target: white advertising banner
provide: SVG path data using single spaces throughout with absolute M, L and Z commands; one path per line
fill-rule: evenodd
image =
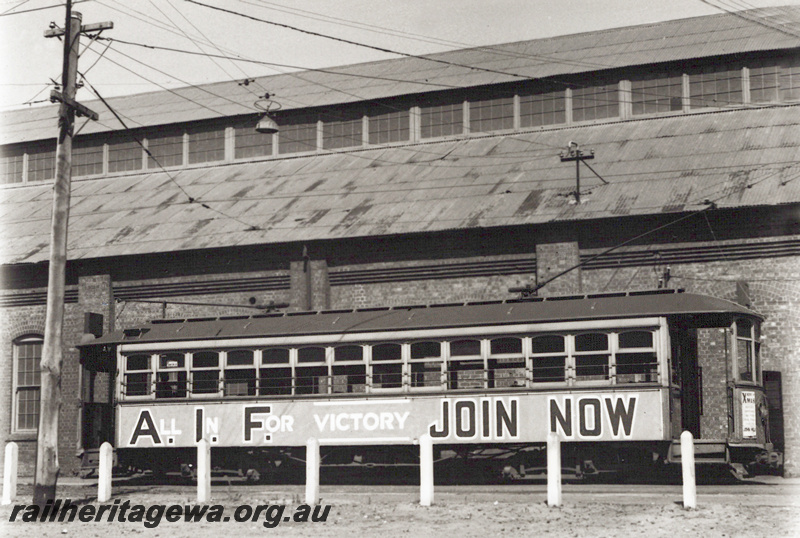
M 741 391 L 742 401 L 742 420 L 743 438 L 748 439 L 754 439 L 757 437 L 756 416 L 756 403 L 755 392 L 751 391 Z
M 462 396 L 406 396 L 394 398 L 377 398 L 306 400 L 144 402 L 119 405 L 117 447 L 193 447 L 204 437 L 214 446 L 302 446 L 312 436 L 322 444 L 359 445 L 412 444 L 426 432 L 439 443 L 545 442 L 548 432 L 554 431 L 565 441 L 660 440 L 669 434 L 665 429 L 665 413 L 662 392 L 658 389 L 649 391 L 632 391 Z

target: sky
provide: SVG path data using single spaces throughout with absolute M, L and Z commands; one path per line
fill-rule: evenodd
M 200 2 L 268 21 L 410 54 L 422 54 L 475 46 L 481 46 L 718 13 L 744 8 L 800 4 L 800 0 L 404 0 L 195 0 Z M 115 28 L 102 32 L 102 37 L 199 53 L 195 55 L 150 49 L 133 45 L 95 41 L 83 36 L 79 69 L 104 97 L 148 92 L 213 82 L 275 74 L 291 69 L 209 58 L 208 54 L 238 57 L 306 68 L 319 68 L 392 58 L 399 56 L 336 41 L 214 10 L 186 0 L 74 0 L 74 10 L 83 14 L 83 24 L 113 22 Z M 45 104 L 54 81 L 61 82 L 62 43 L 57 39 L 43 37 L 51 22 L 63 28 L 65 15 L 64 0 L 0 0 L 0 110 Z M 78 101 L 96 98 L 86 87 L 77 94 Z

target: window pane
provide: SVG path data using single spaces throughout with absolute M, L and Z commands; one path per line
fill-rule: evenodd
M 318 366 L 316 367 L 304 367 L 296 369 L 296 377 L 295 394 L 324 394 L 328 393 L 328 371 L 326 366 Z
M 170 368 L 182 368 L 184 365 L 185 358 L 184 354 L 180 353 L 164 353 L 159 356 L 159 369 Z
M 451 356 L 465 356 L 480 355 L 481 351 L 480 340 L 461 340 L 451 342 L 450 347 L 450 352 Z
M 363 348 L 360 346 L 340 346 L 335 348 L 334 349 L 334 361 L 363 361 Z
M 264 368 L 259 370 L 259 393 L 262 395 L 288 395 L 292 394 L 292 375 L 291 368 Z
M 470 100 L 470 131 L 474 133 L 477 132 L 488 132 L 496 130 L 512 129 L 514 109 L 513 104 L 513 96 L 499 97 L 499 98 L 476 100 Z
M 427 138 L 454 135 L 463 133 L 463 99 L 455 97 L 430 99 L 420 105 L 421 138 Z
M 409 113 L 408 109 L 402 110 L 395 110 L 381 111 L 380 109 L 385 107 L 376 106 L 377 110 L 371 110 L 369 113 L 369 140 L 370 144 L 379 144 L 404 141 L 408 141 L 410 137 L 409 118 Z
M 219 390 L 219 370 L 201 370 L 192 373 L 192 391 L 194 394 L 215 393 Z
M 251 396 L 256 394 L 256 373 L 255 369 L 231 369 L 225 371 L 225 396 Z
M 441 362 L 416 362 L 411 364 L 411 387 L 441 387 Z
M 262 360 L 263 364 L 284 364 L 289 363 L 289 349 L 273 348 L 263 350 L 262 355 Z
M 79 138 L 73 143 L 72 158 L 72 172 L 73 176 L 97 175 L 103 173 L 104 144 L 102 140 L 87 140 Z
M 225 128 L 221 126 L 206 126 L 202 127 L 193 127 L 188 130 L 189 144 L 189 163 L 198 163 L 224 160 L 225 156 Z
M 29 182 L 49 180 L 54 178 L 55 174 L 55 151 L 56 145 L 54 140 L 34 147 L 28 148 L 28 174 L 27 181 Z
M 533 127 L 546 125 L 561 124 L 566 122 L 566 93 L 564 89 L 552 91 L 537 90 L 532 90 L 532 93 L 520 93 L 520 123 L 521 127 Z
M 753 381 L 752 358 L 751 340 L 747 340 L 737 339 L 737 361 L 740 379 L 746 381 Z
M 653 333 L 648 331 L 630 331 L 628 332 L 620 333 L 618 337 L 619 345 L 620 348 L 653 348 Z
M 534 382 L 563 382 L 565 379 L 565 365 L 566 359 L 563 355 L 556 357 L 536 357 L 532 359 L 532 377 Z
M 363 112 L 359 111 L 350 111 L 339 114 L 323 114 L 321 119 L 323 120 L 323 148 L 328 149 L 332 149 L 356 146 L 362 145 L 363 141 L 362 135 L 363 129 Z
M 800 99 L 800 57 L 796 56 L 785 60 L 781 64 L 780 84 L 781 96 L 782 101 L 791 101 Z
M 441 357 L 441 344 L 438 342 L 418 342 L 411 344 L 411 359 L 436 358 Z
M 199 352 L 193 354 L 192 362 L 193 368 L 204 368 L 219 367 L 219 354 L 216 352 Z
M 29 337 L 21 341 L 14 342 L 13 353 L 17 369 L 17 377 L 14 389 L 14 397 L 16 401 L 16 423 L 14 428 L 18 430 L 34 430 L 38 429 L 40 391 L 39 386 L 41 381 L 40 368 L 42 349 L 42 342 L 40 338 Z
M 447 366 L 448 389 L 460 389 L 483 388 L 484 384 L 484 365 L 482 360 L 462 360 L 460 361 L 450 361 Z
M 532 338 L 532 353 L 549 353 L 564 352 L 565 348 L 564 337 L 559 335 L 546 335 L 548 336 L 543 336 Z
M 149 151 L 152 156 L 148 155 L 147 168 L 154 168 L 174 166 L 179 166 L 183 164 L 183 131 L 174 129 L 168 130 L 164 130 L 147 134 L 147 146 Z
M 234 350 L 227 353 L 227 365 L 232 366 L 252 365 L 254 361 L 254 352 L 251 350 Z
M 317 119 L 316 115 L 305 115 L 286 118 L 280 122 L 279 143 L 279 154 L 314 151 L 317 149 Z
M 145 396 L 150 394 L 151 390 L 151 373 L 149 372 L 126 374 L 125 379 L 125 394 L 128 396 Z
M 689 74 L 690 88 L 690 108 L 719 107 L 724 107 L 729 105 L 742 103 L 742 70 L 737 67 L 722 65 L 705 66 L 698 71 Z
M 298 362 L 302 363 L 317 362 L 325 362 L 325 348 L 317 347 L 310 347 L 308 348 L 302 348 L 298 350 Z
M 40 388 L 28 388 L 19 390 L 17 394 L 17 429 L 22 430 L 34 430 L 38 429 L 39 415 Z
M 595 380 L 605 380 L 609 379 L 609 366 L 608 368 L 609 359 L 609 355 L 583 355 L 575 357 L 576 365 L 576 376 L 578 381 Z
M 376 364 L 372 366 L 372 386 L 375 388 L 400 388 L 402 385 L 402 364 Z
M 575 343 L 576 351 L 603 351 L 609 349 L 608 340 L 608 335 L 601 333 L 590 333 L 586 334 L 580 334 L 575 336 Z
M 362 364 L 360 365 L 333 366 L 332 392 L 336 393 L 362 393 L 366 391 L 366 366 Z
M 780 69 L 778 64 L 773 65 L 759 66 L 750 68 L 750 73 L 749 77 L 750 83 L 750 98 L 751 102 L 755 103 L 774 102 L 778 100 L 778 96 Z
M 172 372 L 159 372 L 157 376 L 156 391 L 156 398 L 184 398 L 187 394 L 187 371 L 174 371 Z
M 143 150 L 140 144 L 134 140 L 129 136 L 115 136 L 108 140 L 109 151 L 108 160 L 109 160 L 108 167 L 109 173 L 137 170 L 141 170 L 143 165 Z
M 748 338 L 752 338 L 752 331 L 753 323 L 746 319 L 738 319 L 736 322 L 736 331 L 738 337 Z
M 659 73 L 645 75 L 641 78 L 631 80 L 631 89 L 632 111 L 633 115 L 678 111 L 683 109 L 682 99 L 683 77 L 678 74 L 672 75 Z
M 616 356 L 616 379 L 618 383 L 658 382 L 657 367 L 658 365 L 655 353 L 618 353 Z
M 143 355 L 131 355 L 126 358 L 126 369 L 130 371 L 133 370 L 150 370 L 150 355 Z
M 618 84 L 602 84 L 578 88 L 573 89 L 572 105 L 573 107 L 573 121 L 584 121 L 615 117 L 619 116 L 619 93 Z
M 23 179 L 23 174 L 24 148 L 20 147 L 15 148 L 6 146 L 0 147 L 0 184 L 22 183 Z
M 380 344 L 372 347 L 372 361 L 382 361 L 401 360 L 401 346 L 398 344 Z
M 234 157 L 237 159 L 241 159 L 266 156 L 272 155 L 273 149 L 273 134 L 258 133 L 254 130 L 259 118 L 255 117 L 251 117 L 237 123 L 234 128 L 234 142 L 235 146 Z
M 501 354 L 507 354 L 522 353 L 522 340 L 519 338 L 499 338 L 490 341 L 490 353 L 494 355 Z

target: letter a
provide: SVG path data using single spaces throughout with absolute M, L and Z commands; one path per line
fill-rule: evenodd
M 154 445 L 160 445 L 161 441 L 157 429 L 148 409 L 143 409 L 140 413 L 139 418 L 135 427 L 131 438 L 129 444 L 135 446 L 139 438 L 145 436 L 149 436 Z

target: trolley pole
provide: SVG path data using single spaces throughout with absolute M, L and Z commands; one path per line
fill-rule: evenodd
M 65 283 L 65 269 L 67 254 L 67 232 L 70 204 L 72 139 L 76 114 L 98 120 L 98 115 L 75 101 L 77 86 L 77 70 L 80 34 L 87 31 L 100 31 L 113 27 L 113 23 L 103 23 L 87 26 L 81 26 L 82 14 L 72 11 L 72 0 L 67 0 L 65 29 L 54 27 L 44 33 L 45 37 L 63 36 L 64 44 L 62 79 L 63 94 L 57 91 L 51 92 L 51 101 L 60 101 L 58 125 L 59 133 L 57 142 L 49 269 L 45 327 L 41 363 L 41 379 L 40 412 L 37 445 L 36 467 L 33 503 L 43 507 L 49 499 L 54 501 L 59 470 L 58 453 L 58 416 L 62 401 L 61 390 L 61 370 L 63 362 L 63 330 Z

